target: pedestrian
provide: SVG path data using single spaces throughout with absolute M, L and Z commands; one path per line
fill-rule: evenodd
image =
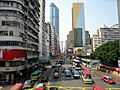
M 47 90 L 46 84 L 43 84 L 43 86 L 44 90 Z

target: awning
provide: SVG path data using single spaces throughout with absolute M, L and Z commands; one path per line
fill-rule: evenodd
M 38 60 L 43 61 L 48 61 L 56 59 L 52 56 L 43 56 L 38 58 L 40 59 Z

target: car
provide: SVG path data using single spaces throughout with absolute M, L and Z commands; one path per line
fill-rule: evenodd
M 109 76 L 104 76 L 103 75 L 102 80 L 110 84 L 115 84 L 115 80 L 111 79 L 113 78 Z
M 71 77 L 71 71 L 69 70 L 65 72 L 65 76 L 67 77 Z
M 70 67 L 66 67 L 63 69 L 63 73 L 67 72 L 65 71 L 70 71 Z
M 47 82 L 48 81 L 48 77 L 46 76 L 42 76 L 41 81 L 42 82 Z
M 44 88 L 47 88 L 45 84 L 41 83 L 37 83 L 37 85 L 35 85 L 34 90 L 47 90 Z
M 80 77 L 80 73 L 78 71 L 74 71 L 73 73 L 73 77 L 76 79 L 79 79 Z
M 23 89 L 25 89 L 32 88 L 34 85 L 36 81 L 34 80 L 26 80 L 23 85 Z
M 93 86 L 93 89 L 96 90 L 105 90 L 105 87 L 101 86 L 98 86 L 97 85 Z
M 59 78 L 59 73 L 58 72 L 54 72 L 53 75 L 54 78 Z

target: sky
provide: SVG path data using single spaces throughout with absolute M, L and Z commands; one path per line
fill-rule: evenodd
M 85 30 L 90 32 L 91 38 L 92 36 L 92 35 L 97 33 L 96 30 L 105 25 L 110 27 L 111 26 L 115 24 L 118 24 L 118 20 L 117 5 L 117 0 L 46 0 L 46 7 L 45 18 L 46 22 L 50 22 L 50 4 L 53 3 L 58 7 L 59 11 L 59 27 L 60 41 L 64 41 L 67 40 L 67 35 L 72 29 L 72 6 L 73 2 L 82 2 L 84 3 L 84 7 L 85 23 Z

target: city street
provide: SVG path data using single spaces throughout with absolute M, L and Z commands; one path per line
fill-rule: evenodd
M 120 82 L 116 82 L 116 84 L 111 85 L 107 83 L 102 81 L 101 79 L 103 75 L 102 75 L 98 72 L 95 70 L 91 70 L 90 72 L 92 76 L 93 82 L 93 84 L 84 84 L 84 83 L 83 81 L 81 76 L 80 79 L 74 79 L 73 76 L 69 77 L 67 77 L 63 74 L 65 73 L 62 73 L 62 69 L 65 67 L 74 67 L 72 65 L 67 62 L 60 68 L 60 74 L 58 79 L 54 79 L 53 76 L 53 69 L 50 68 L 47 72 L 49 72 L 45 74 L 49 76 L 49 80 L 47 84 L 49 86 L 70 86 L 85 87 L 89 87 L 89 88 L 94 86 L 95 85 L 103 86 L 107 88 L 119 88 Z M 87 70 L 89 69 L 82 66 L 83 68 L 83 70 Z M 82 73 L 82 70 L 81 71 Z

